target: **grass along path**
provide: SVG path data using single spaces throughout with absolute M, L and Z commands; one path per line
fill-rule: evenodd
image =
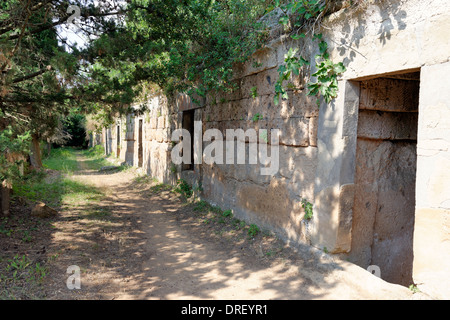
M 48 297 L 48 286 L 44 286 L 62 253 L 65 249 L 54 242 L 55 238 L 59 231 L 74 227 L 66 220 L 81 220 L 86 219 L 91 222 L 97 219 L 106 219 L 109 214 L 108 209 L 101 205 L 102 200 L 106 197 L 105 191 L 95 187 L 76 177 L 83 169 L 94 170 L 102 166 L 111 164 L 97 150 L 85 151 L 79 151 L 67 148 L 53 150 L 51 156 L 44 160 L 45 171 L 31 174 L 13 187 L 12 212 L 11 217 L 4 217 L 0 219 L 0 299 L 39 299 Z M 44 219 L 37 218 L 30 215 L 32 208 L 37 201 L 41 201 L 58 210 L 59 214 L 56 218 Z M 90 232 L 88 228 L 80 232 Z M 84 161 L 79 161 L 82 156 Z
M 205 201 L 187 202 L 183 195 L 190 195 L 189 188 L 182 183 L 176 188 L 158 183 L 146 176 L 138 176 L 134 168 L 112 172 L 99 172 L 99 168 L 108 163 L 95 152 L 68 151 L 61 162 L 55 161 L 66 173 L 58 174 L 52 171 L 42 180 L 36 180 L 46 192 L 41 192 L 38 187 L 17 188 L 37 198 L 50 197 L 48 193 L 55 192 L 54 201 L 59 201 L 59 215 L 53 219 L 33 219 L 23 205 L 15 207 L 12 218 L 0 224 L 0 248 L 2 255 L 0 262 L 0 298 L 17 299 L 238 299 L 410 299 L 413 293 L 403 287 L 388 284 L 364 270 L 349 263 L 333 260 L 330 256 L 305 246 L 296 251 L 271 234 L 235 218 L 230 210 L 224 210 L 211 206 Z M 67 268 L 75 265 L 81 269 L 81 290 L 69 290 L 66 285 L 68 277 Z M 46 186 L 56 183 L 59 188 Z

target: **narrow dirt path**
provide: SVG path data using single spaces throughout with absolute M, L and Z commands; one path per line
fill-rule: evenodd
M 408 289 L 386 283 L 358 267 L 344 261 L 334 261 L 327 255 L 307 247 L 299 248 L 297 252 L 275 241 L 277 248 L 276 254 L 264 254 L 261 249 L 269 241 L 267 236 L 253 239 L 241 239 L 236 236 L 226 237 L 213 232 L 203 220 L 175 194 L 163 188 L 157 192 L 150 184 L 139 184 L 134 180 L 138 174 L 132 169 L 108 174 L 89 169 L 88 160 L 79 155 L 80 170 L 72 179 L 100 188 L 105 194 L 103 200 L 95 206 L 90 203 L 79 203 L 75 206 L 67 207 L 56 225 L 50 252 L 58 255 L 48 285 L 48 298 L 61 299 L 239 299 L 243 300 L 262 299 L 410 299 L 414 296 Z M 78 265 L 81 270 L 82 290 L 68 290 L 65 283 L 68 276 L 65 269 L 71 265 Z M 106 212 L 106 219 L 100 219 L 98 215 L 85 215 L 94 206 L 98 212 Z

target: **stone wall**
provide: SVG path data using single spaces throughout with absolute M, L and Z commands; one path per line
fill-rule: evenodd
M 176 168 L 173 167 L 170 154 L 172 146 L 171 138 L 171 134 L 176 128 L 178 115 L 174 110 L 175 105 L 169 105 L 166 97 L 162 96 L 156 96 L 146 103 L 146 108 L 141 105 L 136 105 L 132 107 L 136 110 L 133 114 L 129 114 L 125 117 L 117 118 L 115 124 L 103 130 L 104 142 L 105 149 L 107 154 L 112 154 L 121 160 L 124 164 L 140 168 L 142 173 L 146 173 L 164 183 L 175 183 L 177 178 Z
M 245 132 L 249 129 L 255 129 L 258 135 L 257 140 L 246 139 L 246 164 L 236 164 L 238 151 L 234 152 L 234 164 L 202 165 L 202 179 L 203 195 L 207 199 L 227 209 L 232 209 L 235 216 L 274 231 L 282 238 L 296 242 L 310 243 L 306 225 L 303 219 L 304 211 L 301 206 L 302 198 L 314 203 L 314 182 L 317 158 L 317 147 L 316 142 L 318 109 L 314 99 L 307 97 L 304 92 L 290 92 L 290 100 L 282 101 L 278 107 L 274 103 L 273 85 L 277 78 L 277 68 L 267 64 L 266 70 L 249 70 L 239 80 L 241 88 L 228 96 L 208 99 L 206 105 L 202 110 L 205 129 L 217 128 L 223 133 L 226 140 L 235 139 L 226 135 L 226 129 L 241 129 Z M 261 174 L 261 163 L 251 165 L 249 157 L 257 152 L 262 145 L 271 143 L 271 129 L 279 129 L 279 171 L 270 176 Z M 261 129 L 267 129 L 267 136 L 261 137 Z M 252 97 L 252 87 L 257 92 L 256 97 Z
M 298 47 L 305 57 L 313 61 L 318 50 L 311 37 L 295 41 L 282 34 L 280 27 L 272 29 L 270 41 L 245 64 L 236 69 L 237 90 L 227 95 L 210 94 L 195 105 L 188 97 L 181 95 L 172 101 L 162 96 L 151 99 L 148 113 L 129 115 L 126 120 L 127 132 L 121 143 L 120 159 L 134 166 L 139 166 L 139 120 L 143 121 L 143 151 L 142 170 L 166 183 L 175 183 L 180 177 L 201 191 L 200 196 L 226 209 L 232 209 L 235 216 L 276 232 L 280 237 L 294 244 L 305 243 L 351 260 L 363 267 L 374 264 L 379 266 L 384 279 L 406 285 L 413 281 L 424 291 L 438 297 L 450 297 L 447 273 L 450 269 L 449 245 L 450 173 L 450 97 L 448 87 L 450 70 L 448 32 L 450 25 L 450 6 L 446 0 L 365 1 L 365 6 L 356 10 L 347 7 L 325 18 L 322 31 L 329 46 L 331 59 L 336 62 L 342 61 L 348 69 L 339 80 L 339 95 L 328 105 L 322 103 L 319 109 L 314 98 L 307 97 L 303 74 L 293 80 L 299 90 L 289 92 L 289 99 L 274 105 L 274 85 L 278 77 L 277 70 L 289 48 Z M 260 174 L 261 164 L 196 164 L 188 169 L 173 165 L 170 156 L 173 145 L 170 140 L 172 131 L 183 126 L 183 113 L 189 113 L 203 125 L 200 134 L 211 128 L 217 129 L 229 140 L 225 129 L 279 129 L 279 170 L 269 177 Z M 272 141 L 270 135 L 245 140 L 246 160 L 255 148 Z M 310 222 L 304 221 L 301 198 L 314 204 L 314 216 Z M 114 126 L 104 131 L 109 153 L 114 151 Z M 382 210 L 380 200 L 386 201 Z
M 312 239 L 315 246 L 326 246 L 336 252 L 350 252 L 364 245 L 351 237 L 357 237 L 357 231 L 350 228 L 349 217 L 355 218 L 353 211 L 343 210 L 329 211 L 321 209 L 321 199 L 326 199 L 326 204 L 347 202 L 348 207 L 355 208 L 355 176 L 358 153 L 358 135 L 363 134 L 370 138 L 374 132 L 386 138 L 405 133 L 416 127 L 414 115 L 383 112 L 377 121 L 369 121 L 367 126 L 360 128 L 358 119 L 370 116 L 371 111 L 359 111 L 367 103 L 367 96 L 360 90 L 364 80 L 395 76 L 398 80 L 402 75 L 420 72 L 420 82 L 417 136 L 417 150 L 414 227 L 412 245 L 412 279 L 420 289 L 437 297 L 450 297 L 448 277 L 444 275 L 450 270 L 450 259 L 448 243 L 449 235 L 448 227 L 449 207 L 448 195 L 450 190 L 448 175 L 450 171 L 449 140 L 448 112 L 450 105 L 445 85 L 448 81 L 448 67 L 450 43 L 445 40 L 450 23 L 450 6 L 446 0 L 433 1 L 392 1 L 370 2 L 365 9 L 349 14 L 349 10 L 342 10 L 331 15 L 324 24 L 325 39 L 331 46 L 331 58 L 335 61 L 343 61 L 347 68 L 340 82 L 339 97 L 319 115 L 319 127 L 318 140 L 319 154 L 316 190 L 316 218 Z M 387 86 L 375 85 L 371 93 L 379 97 L 383 95 L 390 98 L 389 104 L 397 106 L 408 105 L 404 99 L 416 99 L 417 95 L 405 90 L 394 78 L 392 86 L 399 88 L 400 95 L 388 95 L 382 92 Z M 385 255 L 383 259 L 371 260 L 373 264 L 397 260 L 399 271 L 402 263 L 409 264 L 408 259 L 400 252 Z M 334 168 L 335 176 L 323 185 L 325 168 Z M 339 191 L 346 187 L 353 188 L 353 196 L 343 197 Z M 394 230 L 398 225 L 395 216 L 388 217 L 387 221 Z M 401 209 L 413 205 L 413 197 L 405 194 L 407 202 Z M 389 271 L 381 266 L 381 276 L 390 279 Z M 387 101 L 379 98 L 372 106 L 385 105 Z M 337 156 L 327 156 L 323 149 L 334 151 Z M 349 231 L 350 235 L 342 245 L 342 235 Z M 393 250 L 399 245 L 393 242 L 385 246 Z M 406 157 L 402 155 L 400 160 L 409 160 L 413 161 L 413 155 Z M 389 182 L 390 189 L 402 179 Z M 394 198 L 390 202 L 397 205 L 400 199 Z M 413 150 L 408 146 L 406 153 L 411 155 Z M 374 193 L 367 191 L 366 195 L 369 199 Z M 380 232 L 377 236 L 389 240 Z M 405 149 L 396 145 L 395 150 Z M 413 137 L 406 135 L 407 141 Z M 406 222 L 402 227 L 409 228 Z M 382 123 L 390 123 L 383 127 Z
M 418 134 L 416 193 L 416 207 L 413 249 L 414 249 L 413 278 L 420 288 L 433 296 L 445 299 L 450 299 L 450 283 L 448 275 L 450 268 L 450 92 L 447 85 L 450 81 L 450 62 L 423 66 L 421 70 L 421 79 Z
M 152 99 L 150 105 L 150 111 L 144 114 L 141 119 L 144 123 L 144 127 L 143 132 L 144 136 L 143 141 L 143 164 L 144 172 L 156 178 L 160 181 L 166 183 L 176 183 L 177 177 L 175 168 L 172 163 L 170 153 L 172 148 L 171 135 L 173 131 L 177 128 L 177 114 L 174 104 L 170 104 L 165 96 L 159 96 Z M 139 141 L 137 139 L 135 148 L 138 148 Z M 135 130 L 138 130 L 137 125 Z
M 98 145 L 102 145 L 103 147 L 103 136 L 102 132 L 93 132 L 89 134 L 89 142 L 88 147 L 91 148 L 92 148 Z

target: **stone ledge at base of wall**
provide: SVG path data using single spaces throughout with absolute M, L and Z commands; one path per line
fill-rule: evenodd
M 450 279 L 449 275 L 450 269 L 450 239 L 449 232 L 444 232 L 450 228 L 450 209 L 422 208 L 417 208 L 415 216 L 414 244 L 413 277 L 415 283 L 420 290 L 438 299 L 450 299 Z

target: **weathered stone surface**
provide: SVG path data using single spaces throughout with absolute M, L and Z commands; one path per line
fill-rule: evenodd
M 309 145 L 315 147 L 317 147 L 317 141 L 318 123 L 318 117 L 313 117 L 309 118 Z
M 178 111 L 185 111 L 194 109 L 205 106 L 206 100 L 206 99 L 197 95 L 194 96 L 194 101 L 189 95 L 185 94 L 179 94 L 176 103 Z M 169 113 L 167 102 L 162 104 L 160 103 L 161 110 L 163 110 L 161 114 L 165 115 Z
M 414 257 L 413 272 L 414 282 L 418 284 L 418 288 L 429 295 L 438 299 L 449 299 L 450 295 L 450 290 L 448 274 L 448 270 L 450 270 L 450 261 L 448 254 L 450 251 L 450 210 L 446 209 L 430 208 L 420 208 L 416 210 L 415 218 L 414 239 Z
M 269 186 L 265 187 L 246 183 L 242 183 L 239 187 L 239 191 L 237 197 L 237 203 L 240 207 L 253 213 L 250 217 L 264 226 L 270 226 L 277 231 L 282 230 L 288 239 L 299 241 L 302 237 L 305 238 L 305 232 L 302 228 L 302 222 L 303 212 L 301 208 L 301 204 L 289 198 L 286 179 L 272 179 Z
M 328 187 L 324 189 L 318 194 L 315 195 L 315 200 L 313 221 L 311 233 L 311 243 L 318 248 L 323 249 L 331 253 L 345 253 L 350 251 L 351 247 L 352 210 L 354 195 L 354 184 L 350 184 L 337 187 Z
M 165 128 L 166 124 L 166 118 L 165 116 L 162 116 L 158 117 L 157 123 L 157 127 L 158 129 L 162 129 Z
M 352 81 L 346 81 L 342 87 L 344 88 L 343 111 L 343 122 L 342 135 L 346 136 L 351 138 L 356 137 L 357 131 L 359 110 L 360 108 L 360 83 Z M 355 144 L 352 148 L 356 148 Z
M 309 146 L 309 120 L 305 118 L 291 118 L 286 120 L 282 119 L 278 119 L 274 120 L 271 124 L 271 128 L 280 130 L 280 144 L 291 146 L 297 146 L 304 147 Z
M 404 80 L 385 78 L 379 78 L 361 82 L 360 87 L 360 109 L 365 109 L 395 112 L 418 112 L 419 92 L 419 85 L 420 73 L 418 71 L 418 80 Z
M 318 121 L 317 147 L 319 151 L 318 153 L 317 166 L 315 181 L 315 194 L 319 194 L 323 190 L 327 188 L 339 186 L 341 180 L 342 180 L 340 167 L 341 168 L 346 144 L 343 138 L 343 130 L 342 126 L 343 122 L 344 96 L 341 95 L 339 99 L 332 108 L 325 105 L 321 106 Z M 345 90 L 346 82 L 339 82 L 340 91 Z
M 150 128 L 152 129 L 156 129 L 158 126 L 158 118 L 154 117 L 151 117 L 150 120 Z
M 319 193 L 315 192 L 314 205 L 314 213 L 311 234 L 311 244 L 320 249 L 326 249 L 326 251 L 333 253 L 339 252 L 338 248 L 336 244 L 337 238 L 337 227 L 339 223 L 339 213 L 337 203 L 339 203 L 339 187 L 330 187 L 321 190 Z
M 379 266 L 382 271 L 382 278 L 390 282 L 406 285 L 410 284 L 412 280 L 412 238 L 414 226 L 415 196 L 415 182 L 416 162 L 415 143 L 382 141 L 358 140 L 357 161 L 357 168 L 355 182 L 357 188 L 353 212 L 355 220 L 353 224 L 353 243 L 351 259 L 359 260 L 366 254 L 366 262 Z M 364 268 L 369 265 L 360 265 Z
M 160 181 L 166 183 L 176 183 L 176 175 L 170 170 L 172 166 L 170 150 L 170 143 L 162 143 L 155 141 L 151 141 L 146 147 L 144 151 L 144 164 L 143 166 L 145 170 L 150 176 L 154 177 Z
M 418 113 L 396 112 L 385 112 L 369 110 L 360 110 L 359 115 L 358 129 L 357 134 L 359 138 L 389 140 L 417 140 Z
M 324 22 L 324 37 L 330 45 L 330 53 L 332 61 L 342 61 L 348 66 L 347 71 L 344 75 L 344 79 L 350 79 L 416 68 L 448 61 L 448 44 L 437 39 L 443 39 L 450 25 L 450 14 L 446 0 L 413 0 L 400 3 L 390 0 L 379 3 L 372 3 L 363 10 L 350 14 L 348 10 L 342 10 L 331 15 Z M 436 46 L 436 42 L 442 44 Z
M 445 299 L 450 298 L 450 285 L 449 278 L 446 274 L 450 268 L 450 256 L 444 253 L 449 252 L 450 236 L 450 182 L 450 119 L 450 95 L 447 86 L 449 79 L 450 63 L 446 63 L 426 66 L 421 69 L 421 81 L 419 111 L 417 175 L 416 192 L 416 206 L 413 249 L 414 247 L 413 278 L 422 291 L 438 298 Z
M 256 92 L 258 97 L 259 96 L 272 95 L 274 92 L 274 88 L 275 84 L 279 77 L 279 74 L 277 68 L 273 68 L 266 70 L 257 74 L 257 79 L 256 77 L 257 84 L 257 88 Z
M 345 184 L 340 186 L 339 203 L 339 220 L 337 233 L 336 248 L 335 250 L 339 252 L 349 252 L 351 249 L 351 239 L 352 235 L 351 232 L 352 228 L 353 210 L 354 201 L 355 193 L 355 184 Z
M 377 193 L 378 189 L 377 177 L 372 158 L 376 158 L 376 146 L 380 143 L 375 141 L 366 141 L 367 152 L 357 152 L 356 164 L 356 174 L 354 204 L 352 210 L 352 236 L 351 251 L 348 256 L 348 259 L 361 267 L 366 268 L 371 264 L 372 254 L 372 247 L 374 231 L 373 227 L 374 225 L 377 209 L 378 197 Z
M 241 89 L 241 97 L 245 99 L 246 98 L 252 98 L 253 96 L 254 88 L 258 89 L 258 76 L 256 75 L 249 75 L 242 78 L 240 87 Z

